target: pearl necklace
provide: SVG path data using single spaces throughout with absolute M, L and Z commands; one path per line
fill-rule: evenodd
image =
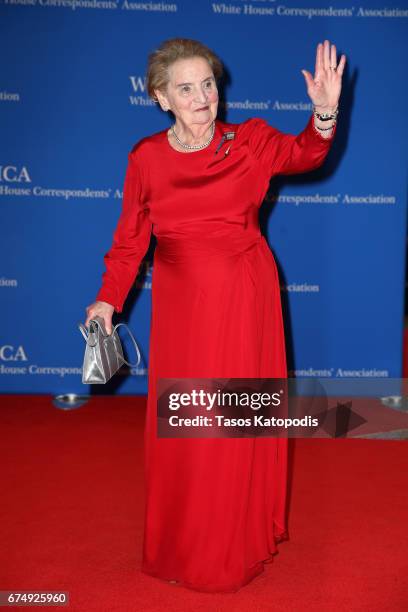
M 211 127 L 211 133 L 210 137 L 205 143 L 197 145 L 189 145 L 185 143 L 184 143 L 180 140 L 175 132 L 174 125 L 172 126 L 171 130 L 175 137 L 179 145 L 184 148 L 190 150 L 199 150 L 204 148 L 208 146 L 211 142 L 214 136 L 215 130 L 215 123 L 213 120 Z

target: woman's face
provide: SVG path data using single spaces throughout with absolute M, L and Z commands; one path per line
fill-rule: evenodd
M 178 60 L 168 67 L 169 80 L 165 94 L 158 91 L 156 93 L 162 108 L 171 110 L 177 119 L 188 126 L 195 124 L 204 125 L 210 123 L 216 118 L 218 105 L 218 92 L 213 72 L 207 60 L 201 57 Z

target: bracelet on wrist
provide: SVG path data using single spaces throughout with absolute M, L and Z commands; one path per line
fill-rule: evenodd
M 331 130 L 335 127 L 336 123 L 336 121 L 335 119 L 329 127 L 321 127 L 317 125 L 316 126 L 316 121 L 314 116 L 312 121 L 314 129 L 319 133 Z
M 336 123 L 335 120 L 331 126 L 326 128 L 320 127 L 315 124 L 314 125 L 315 128 L 321 131 L 327 131 L 333 129 Z
M 338 108 L 338 104 L 335 108 L 334 111 L 330 113 L 330 112 L 319 113 L 317 110 L 316 106 L 313 105 L 313 113 L 318 119 L 322 121 L 326 121 L 337 118 L 339 112 Z

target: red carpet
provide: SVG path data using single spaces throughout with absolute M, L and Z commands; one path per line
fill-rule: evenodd
M 229 610 L 274 611 L 399 611 L 405 609 L 408 599 L 408 547 L 406 475 L 408 470 L 408 447 L 406 441 L 350 440 L 291 440 L 291 493 L 289 519 L 290 541 L 279 544 L 279 553 L 258 578 L 235 594 L 208 594 L 195 592 L 154 579 L 139 572 L 143 530 L 143 482 L 142 443 L 145 397 L 94 398 L 78 409 L 63 411 L 53 407 L 51 396 L 2 396 L 0 414 L 2 436 L 1 453 L 2 489 L 0 567 L 0 590 L 69 591 L 70 603 L 65 609 L 80 611 L 133 611 L 186 610 L 217 612 Z

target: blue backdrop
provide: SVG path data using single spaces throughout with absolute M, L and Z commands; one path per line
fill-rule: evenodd
M 1 55 L 0 106 L 1 116 L 0 191 L 2 253 L 0 279 L 1 310 L 0 379 L 2 392 L 42 393 L 89 392 L 80 380 L 84 343 L 76 322 L 86 320 L 85 307 L 94 301 L 104 268 L 103 256 L 109 247 L 119 214 L 127 154 L 138 139 L 169 126 L 169 119 L 145 94 L 145 73 L 148 54 L 166 38 L 180 36 L 199 39 L 217 52 L 227 67 L 229 78 L 218 116 L 237 123 L 258 115 L 284 132 L 299 133 L 305 126 L 312 110 L 301 68 L 314 72 L 316 45 L 327 37 L 347 57 L 336 140 L 323 167 L 306 175 L 275 178 L 261 210 L 262 226 L 280 269 L 290 371 L 299 376 L 363 376 L 400 377 L 401 371 L 407 200 L 407 2 L 397 2 L 387 7 L 380 1 L 350 3 L 264 0 L 145 2 L 110 0 L 2 0 L 0 7 L 0 51 Z M 110 385 L 97 388 L 96 392 L 142 393 L 146 392 L 151 295 L 152 244 L 122 314 L 113 320 L 128 322 L 144 354 L 142 364 L 128 376 L 125 367 Z M 130 360 L 135 361 L 135 354 L 126 340 Z

